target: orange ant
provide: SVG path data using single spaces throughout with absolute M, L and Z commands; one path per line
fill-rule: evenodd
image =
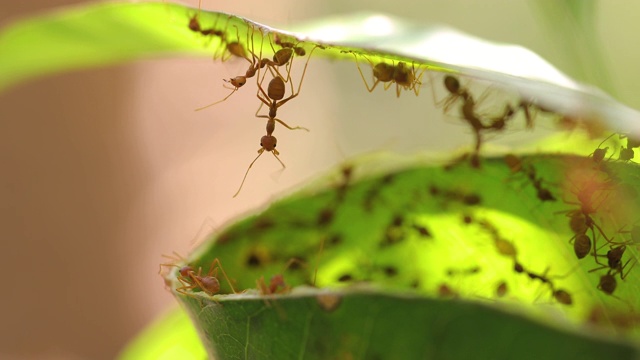
M 220 291 L 220 283 L 217 277 L 219 268 L 234 294 L 237 293 L 226 273 L 222 267 L 221 262 L 217 258 L 212 261 L 209 272 L 206 275 L 202 276 L 202 267 L 198 267 L 198 272 L 196 273 L 191 266 L 180 267 L 178 280 L 184 285 L 174 290 L 184 295 L 191 296 L 195 296 L 191 293 L 186 292 L 189 291 L 204 291 L 207 295 L 212 296 L 216 294 Z
M 259 68 L 265 68 L 266 62 L 260 60 L 260 57 L 255 55 L 253 47 L 253 26 L 251 36 L 248 40 L 252 47 L 250 51 L 253 60 L 250 61 L 249 67 L 246 71 L 244 76 L 240 75 L 229 79 L 230 80 L 224 79 L 222 80 L 227 83 L 232 85 L 232 87 L 224 87 L 231 90 L 229 94 L 222 99 L 213 103 L 207 105 L 196 109 L 198 111 L 205 109 L 218 104 L 225 101 L 235 93 L 240 88 L 245 85 L 248 79 L 254 77 Z M 262 42 L 261 44 L 261 52 L 262 50 Z
M 297 258 L 291 258 L 285 266 L 283 271 L 279 274 L 274 275 L 270 280 L 268 286 L 267 286 L 263 275 L 256 282 L 257 287 L 261 295 L 285 294 L 289 292 L 291 288 L 285 281 L 282 273 L 295 264 L 298 266 L 306 266 L 305 262 Z
M 234 56 L 244 58 L 250 61 L 247 56 L 243 45 L 239 43 L 239 39 L 233 42 L 228 42 L 225 31 L 216 29 L 215 25 L 211 28 L 207 29 L 203 29 L 198 18 L 201 10 L 201 0 L 199 0 L 198 12 L 192 16 L 189 20 L 188 26 L 191 31 L 198 33 L 204 36 L 218 37 L 224 46 L 222 54 L 218 56 L 215 52 L 213 58 L 216 59 L 219 57 L 224 61 L 229 59 L 224 57 L 224 52 L 228 50 L 230 56 Z
M 373 92 L 376 87 L 380 82 L 384 83 L 384 89 L 388 90 L 393 82 L 396 84 L 396 93 L 397 97 L 400 97 L 401 87 L 408 91 L 412 90 L 417 97 L 419 94 L 421 84 L 421 79 L 426 69 L 424 69 L 418 74 L 416 73 L 415 64 L 410 69 L 404 62 L 400 62 L 396 65 L 383 62 L 374 65 L 372 61 L 365 56 L 361 55 L 363 57 L 369 62 L 372 67 L 372 73 L 374 80 L 374 84 L 370 87 L 359 65 L 356 54 L 352 52 L 359 72 L 368 92 Z
M 283 36 L 277 33 L 274 33 L 274 41 L 275 43 L 283 48 L 288 48 L 292 49 L 295 53 L 296 55 L 301 56 L 305 56 L 306 52 L 304 48 L 300 47 L 299 47 L 295 44 L 291 42 L 286 41 L 282 41 L 281 36 Z
M 271 152 L 274 156 L 281 164 L 283 168 L 287 168 L 278 156 L 279 152 L 276 150 L 277 140 L 272 134 L 274 132 L 276 121 L 290 130 L 309 130 L 301 126 L 292 127 L 276 117 L 278 108 L 295 98 L 299 95 L 309 61 L 313 52 L 318 47 L 314 47 L 307 60 L 300 80 L 297 92 L 294 92 L 293 84 L 291 81 L 291 90 L 292 94 L 288 97 L 284 99 L 285 87 L 285 80 L 280 76 L 276 76 L 269 82 L 267 92 L 262 87 L 261 82 L 257 82 L 258 90 L 257 97 L 262 103 L 256 112 L 256 118 L 267 118 L 266 131 L 266 135 L 262 136 L 260 144 L 261 148 L 258 151 L 258 155 L 250 164 L 237 191 L 233 196 L 235 198 L 240 192 L 248 174 L 252 166 L 265 151 Z M 263 104 L 267 105 L 269 109 L 268 115 L 257 115 Z M 260 69 L 258 69 L 258 78 L 260 78 Z
M 275 274 L 270 280 L 268 288 L 265 282 L 264 277 L 265 276 L 261 276 L 259 280 L 256 281 L 257 287 L 259 290 L 261 295 L 270 295 L 286 293 L 290 292 L 290 287 L 286 283 L 282 274 Z

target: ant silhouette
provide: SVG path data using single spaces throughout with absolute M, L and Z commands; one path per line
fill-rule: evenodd
M 556 199 L 553 195 L 550 190 L 543 186 L 544 179 L 537 175 L 536 171 L 532 164 L 526 163 L 516 156 L 512 154 L 509 154 L 504 157 L 504 161 L 510 169 L 512 173 L 523 173 L 531 183 L 534 188 L 535 188 L 538 199 L 542 201 L 556 201 Z
M 479 152 L 484 141 L 483 137 L 486 132 L 497 131 L 503 131 L 507 123 L 512 117 L 514 113 L 513 109 L 509 106 L 507 106 L 503 115 L 492 119 L 489 124 L 484 124 L 487 120 L 480 117 L 476 112 L 476 107 L 481 101 L 483 97 L 477 102 L 468 89 L 462 86 L 458 78 L 449 74 L 444 77 L 443 84 L 449 95 L 441 101 L 436 101 L 436 106 L 442 106 L 445 112 L 461 98 L 463 102 L 460 111 L 463 119 L 471 128 L 475 138 L 475 142 L 470 160 L 471 166 L 475 168 L 480 168 L 480 160 Z

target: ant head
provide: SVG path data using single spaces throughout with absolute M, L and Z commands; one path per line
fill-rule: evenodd
M 195 32 L 199 32 L 201 31 L 201 27 L 198 18 L 198 14 L 196 13 L 189 19 L 189 23 L 188 26 L 190 30 Z
M 449 92 L 453 94 L 457 94 L 460 90 L 460 84 L 458 80 L 458 79 L 453 76 L 450 75 L 446 75 L 444 80 L 444 84 L 446 88 Z
M 269 152 L 275 151 L 276 146 L 277 144 L 277 138 L 271 135 L 266 135 L 261 138 L 260 146 L 265 150 Z
M 245 85 L 246 83 L 246 77 L 244 76 L 237 76 L 228 80 L 224 79 L 222 80 L 230 84 L 237 89 Z
M 306 55 L 306 52 L 304 48 L 295 46 L 297 47 L 292 48 L 297 56 L 301 56 L 301 57 Z
M 188 275 L 194 271 L 192 267 L 187 265 L 188 266 L 184 266 L 179 269 L 179 272 L 181 276 L 186 278 L 190 276 Z

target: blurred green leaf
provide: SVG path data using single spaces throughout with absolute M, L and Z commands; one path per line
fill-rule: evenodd
M 161 3 L 107 3 L 75 8 L 18 22 L 3 29 L 0 33 L 0 89 L 30 78 L 61 71 L 115 63 L 152 56 L 183 53 L 220 57 L 225 53 L 227 44 L 237 42 L 246 50 L 263 55 L 269 51 L 266 42 L 273 43 L 275 34 L 305 42 L 299 45 L 310 49 L 314 44 L 323 46 L 313 55 L 352 60 L 365 55 L 372 62 L 406 61 L 430 72 L 454 72 L 491 82 L 496 87 L 515 92 L 559 114 L 607 123 L 611 129 L 640 136 L 640 113 L 621 104 L 596 89 L 576 83 L 532 51 L 516 45 L 492 43 L 441 25 L 415 24 L 383 14 L 364 13 L 323 19 L 291 27 L 296 33 L 272 28 L 232 15 L 213 12 L 202 12 L 175 4 Z M 224 34 L 225 42 L 218 36 L 204 36 L 189 29 L 189 22 L 196 14 L 202 29 L 216 29 Z M 270 35 L 266 40 L 261 34 Z
M 166 313 L 151 324 L 128 345 L 118 357 L 121 360 L 158 360 L 162 359 L 201 360 L 206 358 L 206 353 L 190 319 L 182 309 L 176 308 Z

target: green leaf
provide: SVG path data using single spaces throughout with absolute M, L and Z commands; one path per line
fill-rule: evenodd
M 501 311 L 493 307 L 472 302 L 440 300 L 408 295 L 393 295 L 372 291 L 349 291 L 329 292 L 321 290 L 302 289 L 299 293 L 262 299 L 251 295 L 227 296 L 219 303 L 205 300 L 204 307 L 197 301 L 191 301 L 190 311 L 198 316 L 201 322 L 209 324 L 204 330 L 207 346 L 216 350 L 210 356 L 220 359 L 242 358 L 247 359 L 498 359 L 636 359 L 639 349 L 607 337 L 598 338 L 540 324 L 509 311 Z
M 201 360 L 206 357 L 206 353 L 189 318 L 185 312 L 176 308 L 167 313 L 146 328 L 133 342 L 128 345 L 118 357 L 121 360 L 155 360 L 164 359 Z
M 152 56 L 187 53 L 223 58 L 230 56 L 226 47 L 229 43 L 239 43 L 245 51 L 252 51 L 260 55 L 267 55 L 276 35 L 295 41 L 303 41 L 299 45 L 309 50 L 315 45 L 322 46 L 313 55 L 357 61 L 369 60 L 373 63 L 403 61 L 417 66 L 417 72 L 456 72 L 467 76 L 486 80 L 508 92 L 515 92 L 558 114 L 599 122 L 607 122 L 612 130 L 640 135 L 640 113 L 619 103 L 600 91 L 577 83 L 556 69 L 533 52 L 519 46 L 492 43 L 444 26 L 414 24 L 385 15 L 365 13 L 324 19 L 291 27 L 296 33 L 281 29 L 276 29 L 229 14 L 199 11 L 174 4 L 156 3 L 134 3 L 129 4 L 94 4 L 22 21 L 7 27 L 0 32 L 0 90 L 20 81 L 65 70 L 110 64 Z M 189 29 L 190 19 L 197 19 L 203 29 L 215 29 L 222 32 L 221 36 L 204 36 Z
M 276 202 L 268 208 L 222 230 L 194 254 L 167 265 L 166 281 L 195 320 L 210 355 L 252 358 L 277 354 L 281 357 L 422 357 L 425 351 L 444 352 L 454 358 L 468 357 L 470 346 L 485 345 L 488 357 L 564 356 L 578 347 L 586 355 L 632 356 L 637 349 L 606 339 L 585 338 L 586 322 L 601 331 L 627 336 L 637 343 L 640 299 L 636 266 L 640 229 L 637 225 L 639 173 L 636 164 L 623 159 L 615 161 L 605 155 L 634 151 L 633 140 L 611 137 L 600 144 L 579 139 L 574 145 L 556 136 L 539 148 L 548 152 L 520 158 L 518 165 L 508 156 L 481 159 L 471 167 L 467 158 L 453 163 L 374 159 L 368 163 L 354 163 L 337 170 L 329 179 Z M 255 66 L 255 58 L 271 57 L 276 36 L 298 43 L 310 56 L 354 60 L 360 70 L 381 62 L 395 66 L 406 62 L 418 80 L 399 90 L 412 90 L 424 83 L 442 79 L 439 72 L 490 83 L 494 92 L 520 100 L 518 111 L 532 102 L 554 122 L 584 123 L 588 130 L 601 126 L 630 135 L 640 135 L 639 113 L 618 103 L 598 90 L 574 82 L 531 51 L 515 46 L 490 43 L 445 27 L 410 24 L 381 14 L 362 14 L 295 26 L 296 34 L 274 29 L 229 14 L 201 12 L 172 4 L 144 3 L 136 4 L 98 4 L 19 22 L 0 32 L 0 89 L 45 74 L 171 53 L 188 53 L 222 59 L 230 57 L 232 43 L 256 56 L 242 55 Z M 318 306 L 318 293 L 300 295 L 301 287 L 310 285 L 336 288 L 342 301 L 334 312 Z M 203 29 L 213 29 L 221 35 L 205 36 L 189 29 L 190 20 L 198 19 Z M 590 247 L 578 260 L 577 235 L 590 236 Z M 579 215 L 589 216 L 584 234 L 568 226 Z M 544 327 L 497 309 L 512 309 L 544 323 Z M 415 337 L 434 345 L 432 351 L 416 347 Z M 488 338 L 484 328 L 512 335 Z M 435 316 L 445 331 L 434 331 L 430 320 Z M 465 298 L 464 302 L 435 300 L 440 297 Z M 288 285 L 268 279 L 281 274 Z M 492 302 L 491 309 L 468 301 Z M 578 155 L 548 153 L 555 148 Z M 453 94 L 451 106 L 464 95 Z M 221 295 L 233 292 L 232 287 L 247 294 Z M 130 350 L 133 357 L 146 351 Z M 422 325 L 408 324 L 410 318 Z
M 201 38 L 190 32 L 186 25 L 190 14 L 193 10 L 172 4 L 148 3 L 101 3 L 74 8 L 40 16 L 18 22 L 3 29 L 0 33 L 0 90 L 18 82 L 31 78 L 61 71 L 99 66 L 133 60 L 145 57 L 181 53 L 204 54 L 208 53 Z
M 636 338 L 639 319 L 634 312 L 640 305 L 640 274 L 632 269 L 638 254 L 634 244 L 634 215 L 638 211 L 639 173 L 637 164 L 609 161 L 596 164 L 591 157 L 560 155 L 523 156 L 518 171 L 503 158 L 484 159 L 479 170 L 463 162 L 442 167 L 421 163 L 406 163 L 406 159 L 373 159 L 368 163 L 352 164 L 339 170 L 325 182 L 273 203 L 266 209 L 224 229 L 177 267 L 187 263 L 204 276 L 220 264 L 225 272 L 216 272 L 222 286 L 221 293 L 231 293 L 229 277 L 236 291 L 257 288 L 268 295 L 269 277 L 282 274 L 289 286 L 352 287 L 362 283 L 381 293 L 368 295 L 375 299 L 384 294 L 409 294 L 413 297 L 457 297 L 486 302 L 500 308 L 519 310 L 550 325 L 533 331 L 533 337 L 556 338 L 554 326 L 569 328 L 576 334 L 587 330 L 586 323 Z M 250 349 L 257 349 L 256 356 L 270 356 L 264 344 L 275 342 L 301 344 L 300 333 L 307 329 L 306 321 L 321 311 L 310 310 L 310 298 L 296 302 L 294 295 L 258 297 L 256 306 L 254 296 L 210 296 L 188 278 L 171 271 L 167 276 L 178 299 L 189 309 L 213 351 L 232 357 Z M 573 216 L 590 206 L 594 209 L 589 214 L 597 225 L 587 233 L 595 241 L 584 258 L 578 259 L 570 242 L 575 237 L 569 224 Z M 401 295 L 398 304 L 385 306 L 374 318 L 397 339 L 410 339 L 416 332 L 429 331 L 416 324 L 398 327 L 397 314 L 385 317 L 390 308 L 406 308 Z M 247 337 L 249 325 L 260 311 L 271 313 L 260 324 L 272 323 L 279 329 L 278 335 L 265 341 L 260 333 Z M 607 267 L 606 252 L 627 243 L 622 260 L 623 280 Z M 486 346 L 512 349 L 507 356 L 523 357 L 530 352 L 519 353 L 520 340 L 497 336 Z M 612 296 L 601 291 L 599 283 L 605 274 L 613 274 L 617 284 Z M 336 321 L 362 327 L 362 313 L 345 311 L 345 317 Z M 357 342 L 345 352 L 362 356 L 365 348 L 383 342 L 374 337 L 367 346 Z M 468 316 L 454 304 L 442 305 L 460 318 Z M 504 331 L 520 320 L 510 319 L 494 325 Z M 346 326 L 338 338 L 356 337 L 353 328 Z M 378 300 L 363 300 L 360 306 L 371 309 Z M 295 347 L 282 356 L 296 359 L 299 350 Z M 315 332 L 308 339 L 325 339 Z M 265 288 L 255 281 L 266 277 Z M 439 342 L 437 333 L 426 341 Z M 421 352 L 410 352 L 412 358 L 420 357 Z M 469 358 L 463 351 L 457 358 Z M 336 353 L 320 353 L 331 358 Z M 320 350 L 306 347 L 313 354 Z M 370 176 L 372 167 L 378 175 Z M 559 353 L 564 351 L 549 343 Z M 540 189 L 550 192 L 542 196 Z

